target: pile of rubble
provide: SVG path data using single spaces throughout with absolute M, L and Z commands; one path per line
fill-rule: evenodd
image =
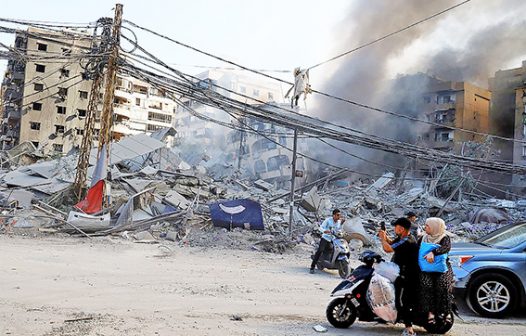
M 166 147 L 165 139 L 172 133 L 168 130 L 149 135 L 141 134 L 125 138 L 112 146 L 110 161 L 111 169 L 111 206 L 103 211 L 100 224 L 79 226 L 79 221 L 73 221 L 67 216 L 75 201 L 72 191 L 78 155 L 74 153 L 64 157 L 46 160 L 25 144 L 2 155 L 3 159 L 0 174 L 0 221 L 3 232 L 30 232 L 44 234 L 68 234 L 86 236 L 112 235 L 143 242 L 173 241 L 183 245 L 250 249 L 281 253 L 292 248 L 309 251 L 317 242 L 317 228 L 322 219 L 330 215 L 333 208 L 340 208 L 347 219 L 344 228 L 354 251 L 377 243 L 375 236 L 381 221 L 389 222 L 410 210 L 418 213 L 421 219 L 438 215 L 445 219 L 457 239 L 473 239 L 499 226 L 526 217 L 526 207 L 520 202 L 485 200 L 481 207 L 437 198 L 432 187 L 437 181 L 420 182 L 413 180 L 396 179 L 394 173 L 387 173 L 375 181 L 350 180 L 342 169 L 296 189 L 296 204 L 293 211 L 293 227 L 289 229 L 289 191 L 277 189 L 273 184 L 245 176 L 227 164 L 215 163 L 211 166 L 191 165 L 181 159 L 179 153 Z M 249 199 L 260 204 L 265 230 L 261 231 L 216 227 L 212 223 L 209 204 L 223 200 Z M 126 222 L 117 223 L 115 215 L 129 210 L 130 216 Z M 89 162 L 94 165 L 97 152 L 94 148 Z M 88 179 L 93 173 L 93 166 L 88 171 Z

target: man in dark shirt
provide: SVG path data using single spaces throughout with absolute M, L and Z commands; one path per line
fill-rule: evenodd
M 411 223 L 407 218 L 403 217 L 393 222 L 396 239 L 390 239 L 382 229 L 379 233 L 379 237 L 382 243 L 382 246 L 385 252 L 390 253 L 394 252 L 392 262 L 396 263 L 400 268 L 400 275 L 395 282 L 396 298 L 396 305 L 399 315 L 404 322 L 406 327 L 402 335 L 416 335 L 412 327 L 413 314 L 415 303 L 415 294 L 411 295 L 410 290 L 418 285 L 418 246 L 416 240 L 410 233 Z

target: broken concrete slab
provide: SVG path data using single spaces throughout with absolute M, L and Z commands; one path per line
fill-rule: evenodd
M 313 188 L 302 197 L 300 204 L 304 209 L 310 212 L 316 212 L 319 210 L 321 202 L 321 198 L 317 192 L 317 188 L 315 185 Z
M 377 191 L 382 189 L 388 185 L 393 179 L 394 177 L 394 173 L 389 172 L 382 174 L 382 177 L 378 178 L 375 182 L 365 189 L 365 193 L 377 192 Z
M 133 236 L 136 240 L 141 241 L 156 241 L 156 240 L 150 232 L 146 231 L 142 231 L 142 232 L 135 233 Z
M 172 190 L 168 192 L 168 194 L 164 197 L 164 201 L 169 204 L 173 206 L 181 209 L 186 210 L 191 203 L 190 201 L 185 198 L 185 197 L 174 190 Z
M 261 180 L 258 180 L 254 181 L 254 185 L 259 188 L 265 191 L 269 191 L 273 189 L 274 189 L 274 185 L 271 184 L 265 181 L 260 179 Z

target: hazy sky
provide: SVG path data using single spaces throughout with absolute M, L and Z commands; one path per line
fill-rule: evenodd
M 238 0 L 177 0 L 173 1 L 147 0 L 124 0 L 124 18 L 199 48 L 256 69 L 283 69 L 290 70 L 297 66 L 308 67 L 342 52 L 401 27 L 383 26 L 385 16 L 398 16 L 397 24 L 405 22 L 404 17 L 408 14 L 404 1 L 378 0 L 371 1 L 349 0 L 314 1 L 310 0 L 262 0 L 258 1 Z M 472 35 L 490 25 L 502 21 L 523 20 L 526 12 L 526 0 L 474 0 L 469 3 L 427 23 L 429 29 L 409 43 L 405 43 L 395 55 L 390 54 L 388 73 L 393 76 L 400 72 L 426 71 L 423 65 L 428 54 L 446 46 L 461 48 Z M 34 20 L 76 22 L 92 22 L 103 16 L 113 16 L 114 1 L 92 0 L 87 1 L 29 0 L 0 0 L 0 17 Z M 138 34 L 138 42 L 170 64 L 220 66 L 219 61 L 198 54 L 151 35 Z M 420 13 L 407 17 L 407 23 L 415 22 L 415 17 L 422 18 L 460 1 L 433 1 L 433 7 L 427 0 L 415 2 Z M 345 58 L 312 70 L 311 80 L 316 87 L 330 77 Z M 364 23 L 364 11 L 367 15 L 365 22 L 375 25 L 375 30 L 370 37 L 360 31 L 360 40 L 353 41 L 353 30 L 360 30 L 354 23 Z M 503 61 L 502 68 L 519 65 L 526 56 Z M 13 35 L 0 34 L 0 41 L 9 44 L 13 44 Z M 183 67 L 184 71 L 196 73 L 203 69 Z M 356 53 L 350 57 L 366 57 L 366 54 Z M 5 62 L 1 62 L 0 68 L 3 72 Z

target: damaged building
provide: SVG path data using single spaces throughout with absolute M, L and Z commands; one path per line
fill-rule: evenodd
M 84 78 L 84 65 L 75 60 L 70 62 L 43 60 L 42 62 L 11 59 L 8 64 L 2 84 L 2 117 L 0 143 L 0 148 L 6 150 L 28 141 L 44 155 L 55 154 L 62 155 L 79 146 L 83 135 L 92 81 Z M 124 136 L 142 133 L 151 133 L 173 125 L 176 108 L 175 102 L 167 97 L 166 93 L 142 81 L 119 73 L 115 92 L 114 109 L 115 115 L 113 133 L 114 138 L 118 140 Z M 63 56 L 89 53 L 91 49 L 92 36 L 78 31 L 70 32 L 78 37 L 74 38 L 67 32 L 49 31 L 30 27 L 27 32 L 16 34 L 15 47 L 18 52 L 35 56 L 45 56 L 50 54 L 59 54 Z M 94 128 L 95 141 L 100 129 L 100 123 L 97 116 Z
M 73 53 L 77 54 L 90 50 L 91 35 L 76 31 L 71 33 L 79 37 L 75 39 L 67 35 L 35 28 L 30 28 L 24 33 L 17 33 L 14 46 L 21 55 L 43 56 L 42 61 L 26 61 L 19 59 L 9 59 L 2 86 L 3 100 L 3 114 L 1 144 L 1 149 L 9 149 L 21 143 L 29 142 L 46 153 L 66 153 L 74 147 L 79 145 L 83 134 L 89 93 L 91 82 L 82 78 L 83 69 L 77 60 L 68 63 L 60 62 L 51 62 L 44 57 L 50 53 L 67 56 Z
M 495 147 L 500 154 L 500 160 L 518 165 L 526 165 L 526 146 L 524 142 L 526 139 L 526 61 L 523 61 L 521 67 L 510 69 L 497 71 L 494 77 L 490 78 L 489 82 L 493 97 L 490 114 L 490 132 L 496 135 L 517 140 L 513 142 L 500 139 L 495 139 Z M 517 174 L 504 179 L 500 179 L 501 182 L 514 185 L 516 192 L 524 192 L 526 185 L 526 176 Z
M 452 129 L 447 127 L 460 128 L 482 133 L 489 133 L 489 120 L 488 120 L 491 95 L 489 91 L 466 82 L 459 82 L 435 80 L 429 84 L 428 91 L 423 96 L 423 110 L 428 121 L 444 126 L 432 125 L 429 131 L 423 135 L 423 137 L 428 147 L 436 149 L 447 150 L 452 150 L 459 153 L 461 144 L 466 141 L 483 142 L 484 138 L 483 136 Z

